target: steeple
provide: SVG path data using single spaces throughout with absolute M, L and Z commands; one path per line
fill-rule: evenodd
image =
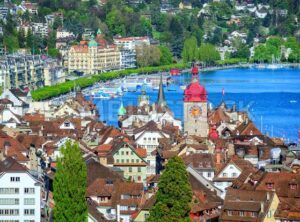
M 121 99 L 121 103 L 120 106 L 118 110 L 118 116 L 124 116 L 126 114 L 126 110 L 124 106 L 123 107 L 123 102 Z
M 159 91 L 157 100 L 156 104 L 157 102 L 158 107 L 165 107 L 167 105 L 166 102 L 163 88 L 162 73 L 160 76 Z
M 146 91 L 145 86 L 146 88 L 145 84 L 143 84 L 141 90 L 141 94 L 138 98 L 138 106 L 140 106 L 140 107 L 145 105 L 149 105 L 149 96 L 146 95 Z

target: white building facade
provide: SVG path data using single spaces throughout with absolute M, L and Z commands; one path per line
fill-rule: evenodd
M 0 176 L 0 221 L 3 222 L 41 222 L 41 212 L 40 207 L 41 197 L 40 195 L 41 189 L 40 185 L 36 179 L 29 174 L 26 169 L 19 166 L 16 168 L 17 163 L 19 165 L 14 159 L 8 158 L 1 163 L 0 170 L 1 171 Z M 5 169 L 5 165 L 11 165 L 11 167 L 3 171 L 3 165 Z

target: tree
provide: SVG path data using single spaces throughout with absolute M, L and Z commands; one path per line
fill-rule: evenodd
M 142 67 L 149 66 L 158 66 L 160 63 L 161 54 L 160 50 L 157 46 L 153 45 L 143 45 L 136 48 L 136 52 L 137 62 L 138 66 Z
M 197 39 L 193 36 L 189 38 L 187 38 L 184 42 L 184 44 L 182 54 L 182 58 L 184 62 L 191 62 L 196 60 L 197 58 L 197 47 L 198 49 L 197 43 Z
M 158 186 L 158 190 L 156 194 L 156 202 L 154 206 L 150 209 L 150 215 L 147 222 L 155 222 L 159 221 L 164 222 L 170 222 L 168 221 L 178 222 L 189 221 L 190 205 L 192 198 L 192 191 L 191 186 L 188 180 L 188 174 L 185 165 L 183 161 L 180 157 L 176 156 L 169 160 L 163 173 L 160 178 Z
M 207 43 L 205 44 L 201 44 L 198 51 L 198 57 L 199 61 L 206 62 L 204 63 L 211 64 L 220 59 L 220 55 L 219 53 L 213 45 Z
M 161 56 L 160 57 L 160 65 L 167 65 L 172 63 L 172 54 L 169 48 L 165 46 L 161 46 L 159 47 Z
M 19 49 L 19 45 L 18 38 L 16 36 L 10 35 L 9 36 L 5 36 L 3 41 L 5 46 L 7 49 L 9 53 L 11 53 L 18 49 Z
M 18 40 L 20 48 L 24 48 L 26 44 L 26 41 L 25 32 L 23 28 L 21 28 L 18 33 Z
M 57 168 L 54 180 L 54 199 L 55 203 L 54 212 L 54 221 L 63 221 L 82 222 L 87 221 L 87 206 L 85 198 L 85 195 L 87 183 L 87 170 L 85 162 L 82 158 L 80 149 L 78 144 L 67 141 L 65 145 L 61 149 L 61 156 L 57 162 Z

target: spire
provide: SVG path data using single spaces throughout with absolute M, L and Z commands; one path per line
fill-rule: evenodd
M 124 116 L 126 114 L 126 110 L 123 104 L 123 100 L 121 100 L 121 102 L 120 106 L 118 110 L 118 115 L 120 116 Z
M 158 107 L 162 107 L 166 106 L 165 96 L 164 94 L 163 85 L 162 76 L 162 72 L 160 76 L 159 91 L 158 97 L 157 99 L 157 103 Z

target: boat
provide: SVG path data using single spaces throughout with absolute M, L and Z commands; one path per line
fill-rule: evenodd
M 297 100 L 290 100 L 290 103 L 297 103 Z
M 171 68 L 170 73 L 172 76 L 176 76 L 181 75 L 181 71 L 178 69 L 172 69 Z
M 95 93 L 93 97 L 95 99 L 109 99 L 112 97 L 108 94 L 104 92 L 100 91 L 96 93 Z
M 186 85 L 182 85 L 179 87 L 183 90 L 187 89 L 186 88 Z
M 170 91 L 177 91 L 178 89 L 179 88 L 175 86 L 177 85 L 171 84 L 169 86 L 168 84 L 167 90 Z

